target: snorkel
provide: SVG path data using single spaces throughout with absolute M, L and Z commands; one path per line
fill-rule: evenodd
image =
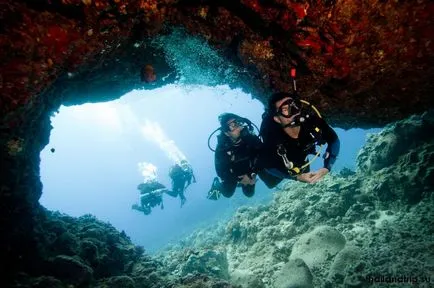
M 290 77 L 292 81 L 292 86 L 293 90 L 292 93 L 292 97 L 283 102 L 278 109 L 277 115 L 278 114 L 283 117 L 288 118 L 293 118 L 291 122 L 283 128 L 289 127 L 293 127 L 300 126 L 301 123 L 305 121 L 305 119 L 302 115 L 302 105 L 297 91 L 296 78 L 296 69 L 291 67 L 290 72 Z M 282 112 L 285 109 L 287 109 L 287 113 Z

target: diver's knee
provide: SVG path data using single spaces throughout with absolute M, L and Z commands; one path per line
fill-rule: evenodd
M 227 198 L 228 198 L 232 197 L 235 192 L 236 187 L 237 183 L 236 181 L 231 181 L 225 180 L 221 182 L 221 184 L 220 189 L 223 196 Z
M 248 185 L 250 186 L 243 186 L 243 193 L 245 196 L 250 198 L 250 197 L 254 196 L 255 190 L 254 186 L 252 185 Z
M 235 191 L 235 189 L 231 191 L 223 190 L 222 189 L 221 193 L 224 197 L 229 198 L 233 196 Z
M 253 197 L 254 195 L 254 190 L 253 192 L 249 193 L 251 192 L 247 193 L 244 193 L 245 196 L 249 198 Z
M 262 180 L 267 187 L 267 188 L 271 189 L 277 186 L 283 179 L 275 176 L 265 171 L 260 171 L 262 172 L 258 173 L 259 178 Z

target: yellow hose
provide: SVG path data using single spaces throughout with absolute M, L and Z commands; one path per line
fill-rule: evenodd
M 319 150 L 311 160 L 307 163 L 306 163 L 299 168 L 301 170 L 297 173 L 300 173 L 303 169 L 309 165 L 320 155 L 322 148 L 322 143 Z M 310 106 L 316 113 L 321 119 L 322 117 L 317 108 L 309 103 L 309 102 L 305 100 L 300 100 L 302 104 L 303 103 Z M 297 168 L 296 166 L 295 168 Z

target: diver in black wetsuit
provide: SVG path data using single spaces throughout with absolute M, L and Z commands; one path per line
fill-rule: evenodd
M 255 191 L 256 175 L 256 169 L 255 164 L 262 144 L 258 136 L 253 133 L 252 123 L 247 119 L 231 113 L 224 113 L 218 117 L 221 127 L 219 128 L 221 132 L 218 136 L 218 141 L 215 153 L 215 168 L 218 176 L 223 180 L 219 183 L 218 178 L 214 179 L 213 188 L 219 187 L 217 190 L 226 197 L 231 197 L 234 193 L 237 185 L 241 186 L 245 196 L 252 197 Z
M 177 163 L 171 167 L 170 172 L 169 170 L 169 175 L 172 180 L 172 191 L 167 193 L 169 195 L 173 197 L 179 196 L 181 201 L 181 208 L 185 204 L 186 198 L 184 193 L 187 188 L 192 182 L 196 184 L 196 179 L 191 166 L 186 160 L 181 160 L 179 164 Z
M 164 185 L 155 180 L 152 180 L 139 184 L 137 188 L 140 192 L 140 205 L 136 204 L 132 204 L 132 209 L 142 212 L 146 215 L 148 215 L 151 213 L 151 209 L 159 204 L 162 210 L 164 208 L 162 195 L 169 191 Z
M 299 99 L 297 95 L 289 93 L 274 93 L 269 100 L 267 112 L 263 116 L 263 121 L 261 125 L 261 135 L 264 145 L 259 161 L 261 168 L 265 171 L 259 176 L 269 188 L 276 186 L 283 178 L 294 178 L 300 181 L 310 183 L 315 183 L 325 176 L 330 170 L 338 155 L 340 147 L 340 142 L 336 133 L 321 117 L 317 109 L 307 102 Z M 315 158 L 321 153 L 316 151 L 316 146 L 328 143 L 324 159 L 324 163 L 323 167 L 316 171 L 310 173 L 310 163 L 307 159 L 308 154 L 313 154 Z

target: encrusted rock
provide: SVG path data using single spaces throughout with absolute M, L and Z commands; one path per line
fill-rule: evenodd
M 274 288 L 289 288 L 287 287 L 296 288 L 313 288 L 313 277 L 311 272 L 309 268 L 306 264 L 302 259 L 296 258 L 298 259 L 293 259 L 288 261 L 276 275 L 273 285 Z
M 97 288 L 116 288 L 120 287 L 125 288 L 135 288 L 135 282 L 131 277 L 125 276 L 113 276 L 115 277 L 106 278 L 99 281 L 96 287 Z
M 306 264 L 312 269 L 322 264 L 331 257 L 335 256 L 340 251 L 344 248 L 346 241 L 342 234 L 334 228 L 325 226 L 321 226 L 308 233 L 302 235 L 294 244 L 290 259 L 296 259 L 298 258 L 303 259 Z
M 354 246 L 348 245 L 342 250 L 337 254 L 330 269 L 328 277 L 331 283 L 338 283 L 340 279 L 344 279 L 347 273 L 346 269 L 351 265 L 356 266 L 357 262 L 360 258 L 361 254 L 360 248 Z
M 191 253 L 185 263 L 182 264 L 181 271 L 182 275 L 186 275 L 190 273 L 198 273 L 210 275 L 222 279 L 229 279 L 228 264 L 225 251 L 209 250 L 199 251 L 195 253 Z

